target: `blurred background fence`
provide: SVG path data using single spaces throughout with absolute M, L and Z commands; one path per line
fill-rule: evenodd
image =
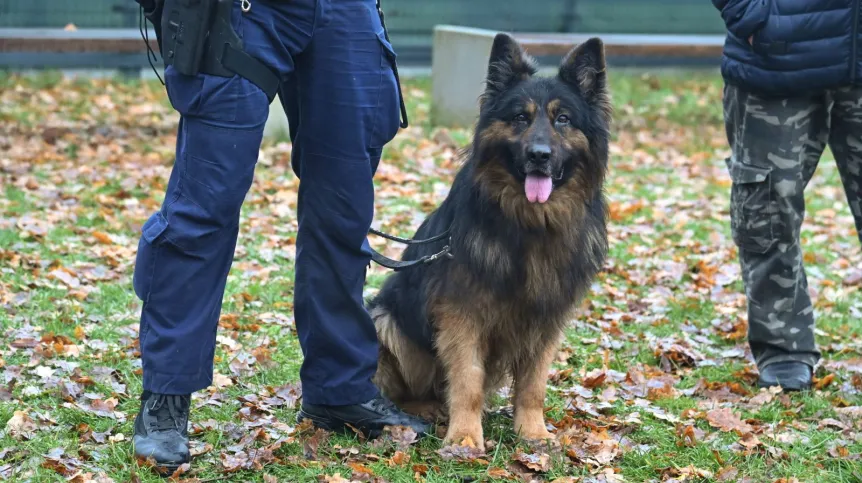
M 381 0 L 390 34 L 399 55 L 400 65 L 430 66 L 433 29 L 435 25 L 444 24 L 516 32 L 534 32 L 549 33 L 582 32 L 609 34 L 689 34 L 712 35 L 723 33 L 723 25 L 717 10 L 706 0 L 399 0 Z M 125 36 L 139 31 L 138 5 L 132 0 L 0 0 L 0 33 L 7 29 L 34 29 L 30 35 L 49 34 L 45 29 L 61 29 L 72 23 L 78 29 L 129 29 Z M 33 55 L 13 55 L 0 49 L 0 67 L 33 66 Z M 67 68 L 75 68 L 76 53 L 68 53 L 50 58 L 51 53 L 43 53 L 46 63 L 60 63 Z M 142 66 L 148 67 L 146 56 L 136 55 Z M 106 55 L 106 67 L 116 67 L 115 62 Z M 92 67 L 92 56 L 85 67 Z

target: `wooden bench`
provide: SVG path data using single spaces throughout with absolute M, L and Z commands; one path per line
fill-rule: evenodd
M 478 111 L 478 98 L 483 89 L 490 49 L 497 31 L 446 25 L 441 25 L 434 28 L 432 56 L 432 96 L 431 117 L 434 124 L 444 126 L 469 126 L 475 121 Z M 512 34 L 531 55 L 555 65 L 574 46 L 592 37 L 600 37 L 605 44 L 606 56 L 609 65 L 633 64 L 696 65 L 719 66 L 725 36 L 717 35 L 646 35 L 569 33 L 565 34 L 512 32 Z
M 75 70 L 82 69 L 115 70 L 125 77 L 135 78 L 140 77 L 142 72 L 153 72 L 148 59 L 146 45 L 140 31 L 135 29 L 87 29 L 75 30 L 53 29 L 24 29 L 6 28 L 0 30 L 0 66 L 21 70 L 55 68 Z M 287 122 L 280 101 L 277 97 L 270 105 L 270 113 L 265 129 L 265 137 L 286 137 L 288 130 Z M 147 34 L 150 46 L 155 54 L 153 65 L 163 80 L 163 66 L 154 30 L 148 30 Z
M 11 28 L 0 28 L 0 66 L 15 69 L 37 69 L 50 68 L 73 69 L 116 69 L 127 75 L 139 75 L 141 69 L 150 67 L 147 57 L 146 45 L 139 29 L 85 29 L 75 30 L 53 29 Z M 151 29 L 148 33 L 149 44 L 156 54 L 154 64 L 158 70 L 162 67 L 158 53 L 158 45 L 154 33 Z

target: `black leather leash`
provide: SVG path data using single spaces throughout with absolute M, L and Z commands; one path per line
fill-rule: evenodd
M 439 252 L 413 260 L 398 261 L 385 256 L 372 249 L 372 260 L 380 265 L 395 271 L 400 271 L 423 264 L 429 264 L 439 259 L 445 258 L 450 259 L 455 258 L 451 252 L 451 239 L 449 230 L 430 238 L 418 240 L 412 240 L 394 236 L 383 233 L 371 227 L 368 232 L 391 240 L 409 245 L 415 245 L 431 243 L 449 238 L 449 244 L 445 245 Z
M 438 252 L 413 260 L 400 261 L 389 258 L 372 249 L 372 260 L 380 265 L 395 271 L 399 271 L 415 267 L 422 264 L 428 264 L 443 258 L 452 259 L 450 230 L 430 238 L 419 240 L 412 240 L 386 234 L 370 227 L 369 233 L 397 242 L 409 245 L 416 245 L 436 242 L 449 238 L 449 243 Z M 408 127 L 408 118 L 395 58 L 388 55 L 398 89 L 402 121 L 400 125 L 403 129 Z M 384 14 L 380 0 L 376 0 L 376 6 L 383 30 L 385 39 L 391 43 L 385 23 Z

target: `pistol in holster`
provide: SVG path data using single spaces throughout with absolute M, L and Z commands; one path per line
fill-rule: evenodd
M 171 65 L 179 73 L 192 76 L 201 73 L 224 77 L 241 76 L 255 84 L 265 92 L 270 102 L 275 98 L 280 82 L 279 76 L 266 65 L 243 50 L 243 40 L 236 34 L 231 22 L 233 0 L 135 0 L 143 5 L 146 18 L 154 25 L 159 47 L 166 66 Z

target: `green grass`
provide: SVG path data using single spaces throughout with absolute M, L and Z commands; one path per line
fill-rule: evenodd
M 567 334 L 546 398 L 548 423 L 576 424 L 571 435 L 583 438 L 603 427 L 628 443 L 609 461 L 595 466 L 575 461 L 564 453 L 548 452 L 551 463 L 541 482 L 571 476 L 587 481 L 611 467 L 627 481 L 661 481 L 688 466 L 715 473 L 731 465 L 751 481 L 773 481 L 783 478 L 823 482 L 859 482 L 862 447 L 859 422 L 840 415 L 840 407 L 862 405 L 852 372 L 821 367 L 817 378 L 835 375 L 830 385 L 806 394 L 779 395 L 760 407 L 750 401 L 758 392 L 743 375 L 753 366 L 743 357 L 744 339 L 722 337 L 744 313 L 744 300 L 728 220 L 729 183 L 725 170 L 720 78 L 714 73 L 660 75 L 624 72 L 610 75 L 615 110 L 614 153 L 606 192 L 612 206 L 610 268 L 598 279 L 587 306 Z M 126 481 L 160 481 L 133 461 L 130 441 L 141 385 L 136 335 L 139 304 L 130 284 L 140 226 L 161 201 L 172 162 L 175 118 L 159 82 L 65 81 L 53 73 L 34 78 L 0 75 L 0 120 L 17 123 L 8 168 L 0 169 L 0 325 L 7 347 L 0 347 L 0 437 L 0 473 L 12 481 L 65 481 L 44 458 L 59 447 L 78 462 L 76 471 Z M 394 443 L 373 443 L 339 435 L 322 441 L 315 461 L 303 455 L 309 436 L 296 430 L 293 407 L 274 407 L 264 414 L 266 436 L 243 448 L 250 452 L 284 438 L 284 442 L 262 468 L 225 473 L 222 457 L 234 454 L 239 439 L 253 431 L 243 411 L 251 394 L 264 399 L 276 388 L 297 383 L 301 357 L 292 320 L 293 247 L 297 184 L 284 151 L 274 139 L 262 148 L 270 162 L 258 167 L 257 178 L 244 208 L 240 242 L 225 293 L 215 365 L 219 385 L 195 395 L 193 418 L 195 447 L 212 446 L 193 460 L 191 475 L 203 481 L 322 481 L 325 475 L 359 479 L 355 464 L 362 464 L 386 482 L 412 482 L 418 470 L 426 482 L 505 481 L 516 453 L 540 451 L 516 439 L 504 410 L 485 420 L 485 437 L 495 443 L 483 459 L 467 463 L 440 457 L 441 440 L 435 436 L 403 449 L 410 461 L 399 460 Z M 862 357 L 859 291 L 841 285 L 850 267 L 862 263 L 835 165 L 827 151 L 807 193 L 809 215 L 802 233 L 810 284 L 817 290 L 818 339 L 826 362 Z M 469 130 L 448 130 L 429 124 L 430 80 L 410 79 L 403 85 L 412 126 L 386 147 L 377 181 L 377 218 L 385 230 L 407 236 L 438 202 L 459 163 L 452 155 L 472 138 Z M 751 455 L 739 450 L 740 435 L 710 426 L 706 412 L 723 404 L 754 427 L 761 444 Z M 252 363 L 252 374 L 235 376 L 230 361 L 261 347 L 273 363 Z M 701 386 L 715 384 L 714 390 L 743 388 L 736 402 L 715 402 Z M 116 403 L 113 416 L 81 409 L 91 397 Z M 640 372 L 657 393 L 642 394 L 616 375 L 636 377 Z M 16 410 L 32 420 L 34 431 L 24 439 L 15 436 Z M 87 129 L 121 125 L 127 134 L 93 139 Z M 389 272 L 373 265 L 366 280 L 369 292 L 379 287 Z M 692 446 L 684 445 L 678 433 L 689 425 L 704 433 Z M 677 342 L 665 366 L 656 351 L 658 343 Z M 109 432 L 102 441 L 79 441 L 81 431 Z M 46 128 L 66 126 L 71 130 L 48 143 Z M 79 395 L 64 398 L 63 387 L 75 380 L 82 385 Z M 826 418 L 843 420 L 847 431 L 817 425 Z M 723 294 L 716 292 L 717 273 L 731 276 Z M 596 388 L 583 388 L 601 370 L 608 375 Z M 684 357 L 687 348 L 702 356 L 691 366 Z M 67 285 L 55 270 L 67 270 L 74 286 Z M 849 458 L 834 458 L 835 446 L 845 448 Z M 19 343 L 29 337 L 39 342 L 34 346 Z M 499 396 L 494 403 L 505 407 L 509 401 Z M 439 143 L 448 136 L 457 146 Z M 670 387 L 658 381 L 669 376 Z

